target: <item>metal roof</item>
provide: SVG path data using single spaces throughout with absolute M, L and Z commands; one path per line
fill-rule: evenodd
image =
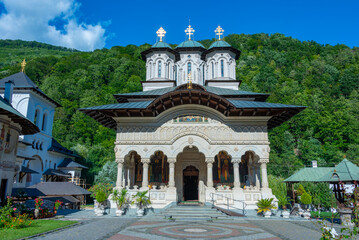
M 10 80 L 14 82 L 14 89 L 29 89 L 33 90 L 43 97 L 51 102 L 58 107 L 61 107 L 61 105 L 46 95 L 24 72 L 18 72 L 18 73 L 11 75 L 2 79 L 0 79 L 0 88 L 4 89 L 5 87 L 5 83 Z
M 87 108 L 83 108 L 83 110 L 91 110 L 98 109 L 96 110 L 103 109 L 140 109 L 145 108 L 153 101 L 141 101 L 137 102 L 130 102 L 113 104 L 97 106 Z
M 250 101 L 234 100 L 228 99 L 228 101 L 232 103 L 236 108 L 306 108 L 303 106 L 293 105 L 289 105 L 276 103 L 262 102 Z
M 20 172 L 27 173 L 35 174 L 39 174 L 39 172 L 33 170 L 24 166 L 21 166 L 21 168 Z
M 212 43 L 210 47 L 208 49 L 219 47 L 231 47 L 231 45 L 223 40 L 219 40 L 221 41 L 216 41 Z
M 46 170 L 43 174 L 43 175 L 60 176 L 65 176 L 63 177 L 71 176 L 71 174 L 63 172 L 63 171 L 56 169 L 54 169 L 50 168 Z
M 65 158 L 58 166 L 58 168 L 82 168 L 86 169 L 88 168 L 74 161 L 70 158 Z
M 85 189 L 74 184 L 69 182 L 41 182 L 39 183 L 31 186 L 25 189 L 35 189 L 42 193 L 44 197 L 45 196 L 59 196 L 84 195 L 91 194 L 90 192 Z
M 52 139 L 51 145 L 48 150 L 49 151 L 51 151 L 61 153 L 65 155 L 71 156 L 74 157 L 80 157 L 72 151 L 68 149 L 63 146 L 53 138 Z
M 303 168 L 298 171 L 283 181 L 286 182 L 319 182 L 319 179 L 330 172 L 335 168 L 332 167 L 320 167 L 316 168 Z
M 21 134 L 25 135 L 38 133 L 40 131 L 38 127 L 31 121 L 24 116 L 14 108 L 4 99 L 0 96 L 0 114 L 8 116 L 13 122 L 18 123 L 21 127 Z
M 176 49 L 179 48 L 205 48 L 202 44 L 196 41 L 192 40 L 187 40 L 179 44 L 176 48 Z
M 167 43 L 159 41 L 159 42 L 156 43 L 152 45 L 152 48 L 171 48 L 171 46 Z

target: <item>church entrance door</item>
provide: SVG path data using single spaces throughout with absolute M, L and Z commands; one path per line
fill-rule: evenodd
M 193 201 L 198 200 L 198 195 L 199 175 L 199 170 L 193 166 L 189 166 L 184 169 L 183 172 L 183 185 L 184 201 Z

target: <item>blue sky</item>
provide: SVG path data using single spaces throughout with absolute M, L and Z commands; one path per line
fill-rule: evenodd
M 192 26 L 195 30 L 195 40 L 214 38 L 214 29 L 220 24 L 225 31 L 225 35 L 232 33 L 280 33 L 302 40 L 313 40 L 323 44 L 345 44 L 351 47 L 358 46 L 359 36 L 359 1 L 305 1 L 279 1 L 274 0 L 258 1 L 215 1 L 211 0 L 203 1 L 189 1 L 185 0 L 177 1 L 157 1 L 81 0 L 0 0 L 0 38 L 33 40 L 85 50 L 91 50 L 104 47 L 108 48 L 118 45 L 152 43 L 156 41 L 156 30 L 162 26 L 167 32 L 166 39 L 168 43 L 179 43 L 186 38 L 184 32 L 190 17 Z M 18 26 L 22 19 L 27 19 L 23 28 Z M 14 25 L 14 19 L 17 25 L 10 28 L 9 24 Z

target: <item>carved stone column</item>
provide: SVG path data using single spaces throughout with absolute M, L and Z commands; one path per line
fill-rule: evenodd
M 269 184 L 268 186 L 267 168 L 267 164 L 269 161 L 269 159 L 262 159 L 260 160 L 261 168 L 261 172 L 262 188 L 268 188 Z
M 234 175 L 234 186 L 235 188 L 239 188 L 240 186 L 240 180 L 239 169 L 239 165 L 240 159 L 233 159 L 232 161 L 233 165 Z
M 144 157 L 141 161 L 143 164 L 143 175 L 142 184 L 142 188 L 147 188 L 149 183 L 148 180 L 148 169 L 150 161 L 150 159 L 144 159 Z
M 169 160 L 168 158 L 169 166 L 169 187 L 175 187 L 175 166 L 176 158 L 170 158 Z
M 116 161 L 118 165 L 117 167 L 118 167 L 117 177 L 116 186 L 118 189 L 122 188 L 122 187 L 123 181 L 122 183 L 123 177 L 123 167 L 124 159 L 122 158 L 123 159 L 119 158 L 116 158 Z
M 207 187 L 213 187 L 213 167 L 214 157 L 207 157 L 205 161 L 206 161 L 207 165 Z

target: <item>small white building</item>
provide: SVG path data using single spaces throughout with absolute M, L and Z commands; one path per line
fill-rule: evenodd
M 4 84 L 6 85 L 4 98 L 0 97 L 0 204 L 4 202 L 7 196 L 11 196 L 13 186 L 13 182 L 14 176 L 19 175 L 20 171 L 24 172 L 28 172 L 26 168 L 21 169 L 16 163 L 17 156 L 17 152 L 18 140 L 19 135 L 28 135 L 37 133 L 39 131 L 38 127 L 29 120 L 19 112 L 11 106 L 10 102 L 12 97 L 13 83 L 9 81 Z
M 61 105 L 49 97 L 23 72 L 19 72 L 0 80 L 0 95 L 4 95 L 5 85 L 6 82 L 11 81 L 14 83 L 13 90 L 13 95 L 11 105 L 18 111 L 29 119 L 40 129 L 39 133 L 32 135 L 23 135 L 19 136 L 17 150 L 17 159 L 16 164 L 20 170 L 22 166 L 29 171 L 35 171 L 26 175 L 26 177 L 20 177 L 23 175 L 17 174 L 14 180 L 14 187 L 20 188 L 30 186 L 38 183 L 42 181 L 70 181 L 79 179 L 81 175 L 80 169 L 87 168 L 79 164 L 76 170 L 72 167 L 68 168 L 67 166 L 70 162 L 74 160 L 77 155 L 64 147 L 53 138 L 52 133 L 53 123 L 55 111 L 57 107 L 61 107 Z M 65 167 L 64 161 L 67 165 Z

